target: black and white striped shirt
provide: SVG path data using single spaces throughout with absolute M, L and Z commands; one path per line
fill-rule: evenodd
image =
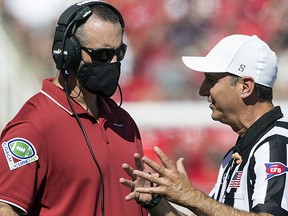
M 280 107 L 276 107 L 272 110 L 264 115 L 248 129 L 244 136 L 238 140 L 234 148 L 227 153 L 222 162 L 216 184 L 210 194 L 211 197 L 221 202 L 238 209 L 257 213 L 262 212 L 266 212 L 276 216 L 288 215 L 288 161 L 288 118 L 283 116 Z M 242 163 L 237 165 L 231 157 L 236 148 L 242 158 Z

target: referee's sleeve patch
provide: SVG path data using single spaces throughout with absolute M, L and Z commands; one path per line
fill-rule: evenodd
M 283 164 L 284 163 L 278 162 L 273 162 L 269 163 L 265 163 L 266 169 L 266 173 L 267 175 L 266 180 L 268 180 L 276 176 L 279 176 L 284 174 L 287 173 L 288 169 L 288 167 Z

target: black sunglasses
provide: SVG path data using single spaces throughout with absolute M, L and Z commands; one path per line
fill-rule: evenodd
M 119 61 L 123 60 L 127 49 L 127 45 L 123 43 L 122 44 L 122 45 L 116 49 L 108 48 L 102 48 L 92 49 L 94 48 L 81 47 L 81 49 L 85 51 L 90 57 L 91 58 L 93 63 L 96 64 L 106 63 L 110 63 L 115 55 L 117 56 L 117 61 Z

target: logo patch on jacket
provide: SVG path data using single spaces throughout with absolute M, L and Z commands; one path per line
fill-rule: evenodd
M 267 176 L 266 179 L 267 180 L 268 180 L 276 176 L 278 176 L 288 172 L 288 167 L 283 164 L 284 163 L 278 162 L 273 162 L 271 163 L 265 163 Z
M 10 170 L 13 170 L 23 166 L 30 163 L 38 160 L 38 158 L 36 150 L 32 143 L 25 139 L 21 138 L 16 138 L 12 139 L 7 142 L 2 143 L 2 147 L 4 151 Z

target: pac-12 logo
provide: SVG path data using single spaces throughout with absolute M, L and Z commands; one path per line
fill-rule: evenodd
M 10 170 L 12 170 L 18 168 L 27 164 L 35 161 L 39 159 L 38 158 L 36 150 L 32 143 L 25 139 L 21 138 L 15 138 L 13 139 L 12 139 L 7 142 L 2 143 L 2 147 L 4 151 Z
M 288 171 L 288 167 L 283 164 L 284 163 L 278 162 L 273 162 L 271 163 L 265 163 L 267 176 L 266 179 L 267 180 L 268 180 L 276 176 L 278 176 L 283 174 L 287 172 Z

